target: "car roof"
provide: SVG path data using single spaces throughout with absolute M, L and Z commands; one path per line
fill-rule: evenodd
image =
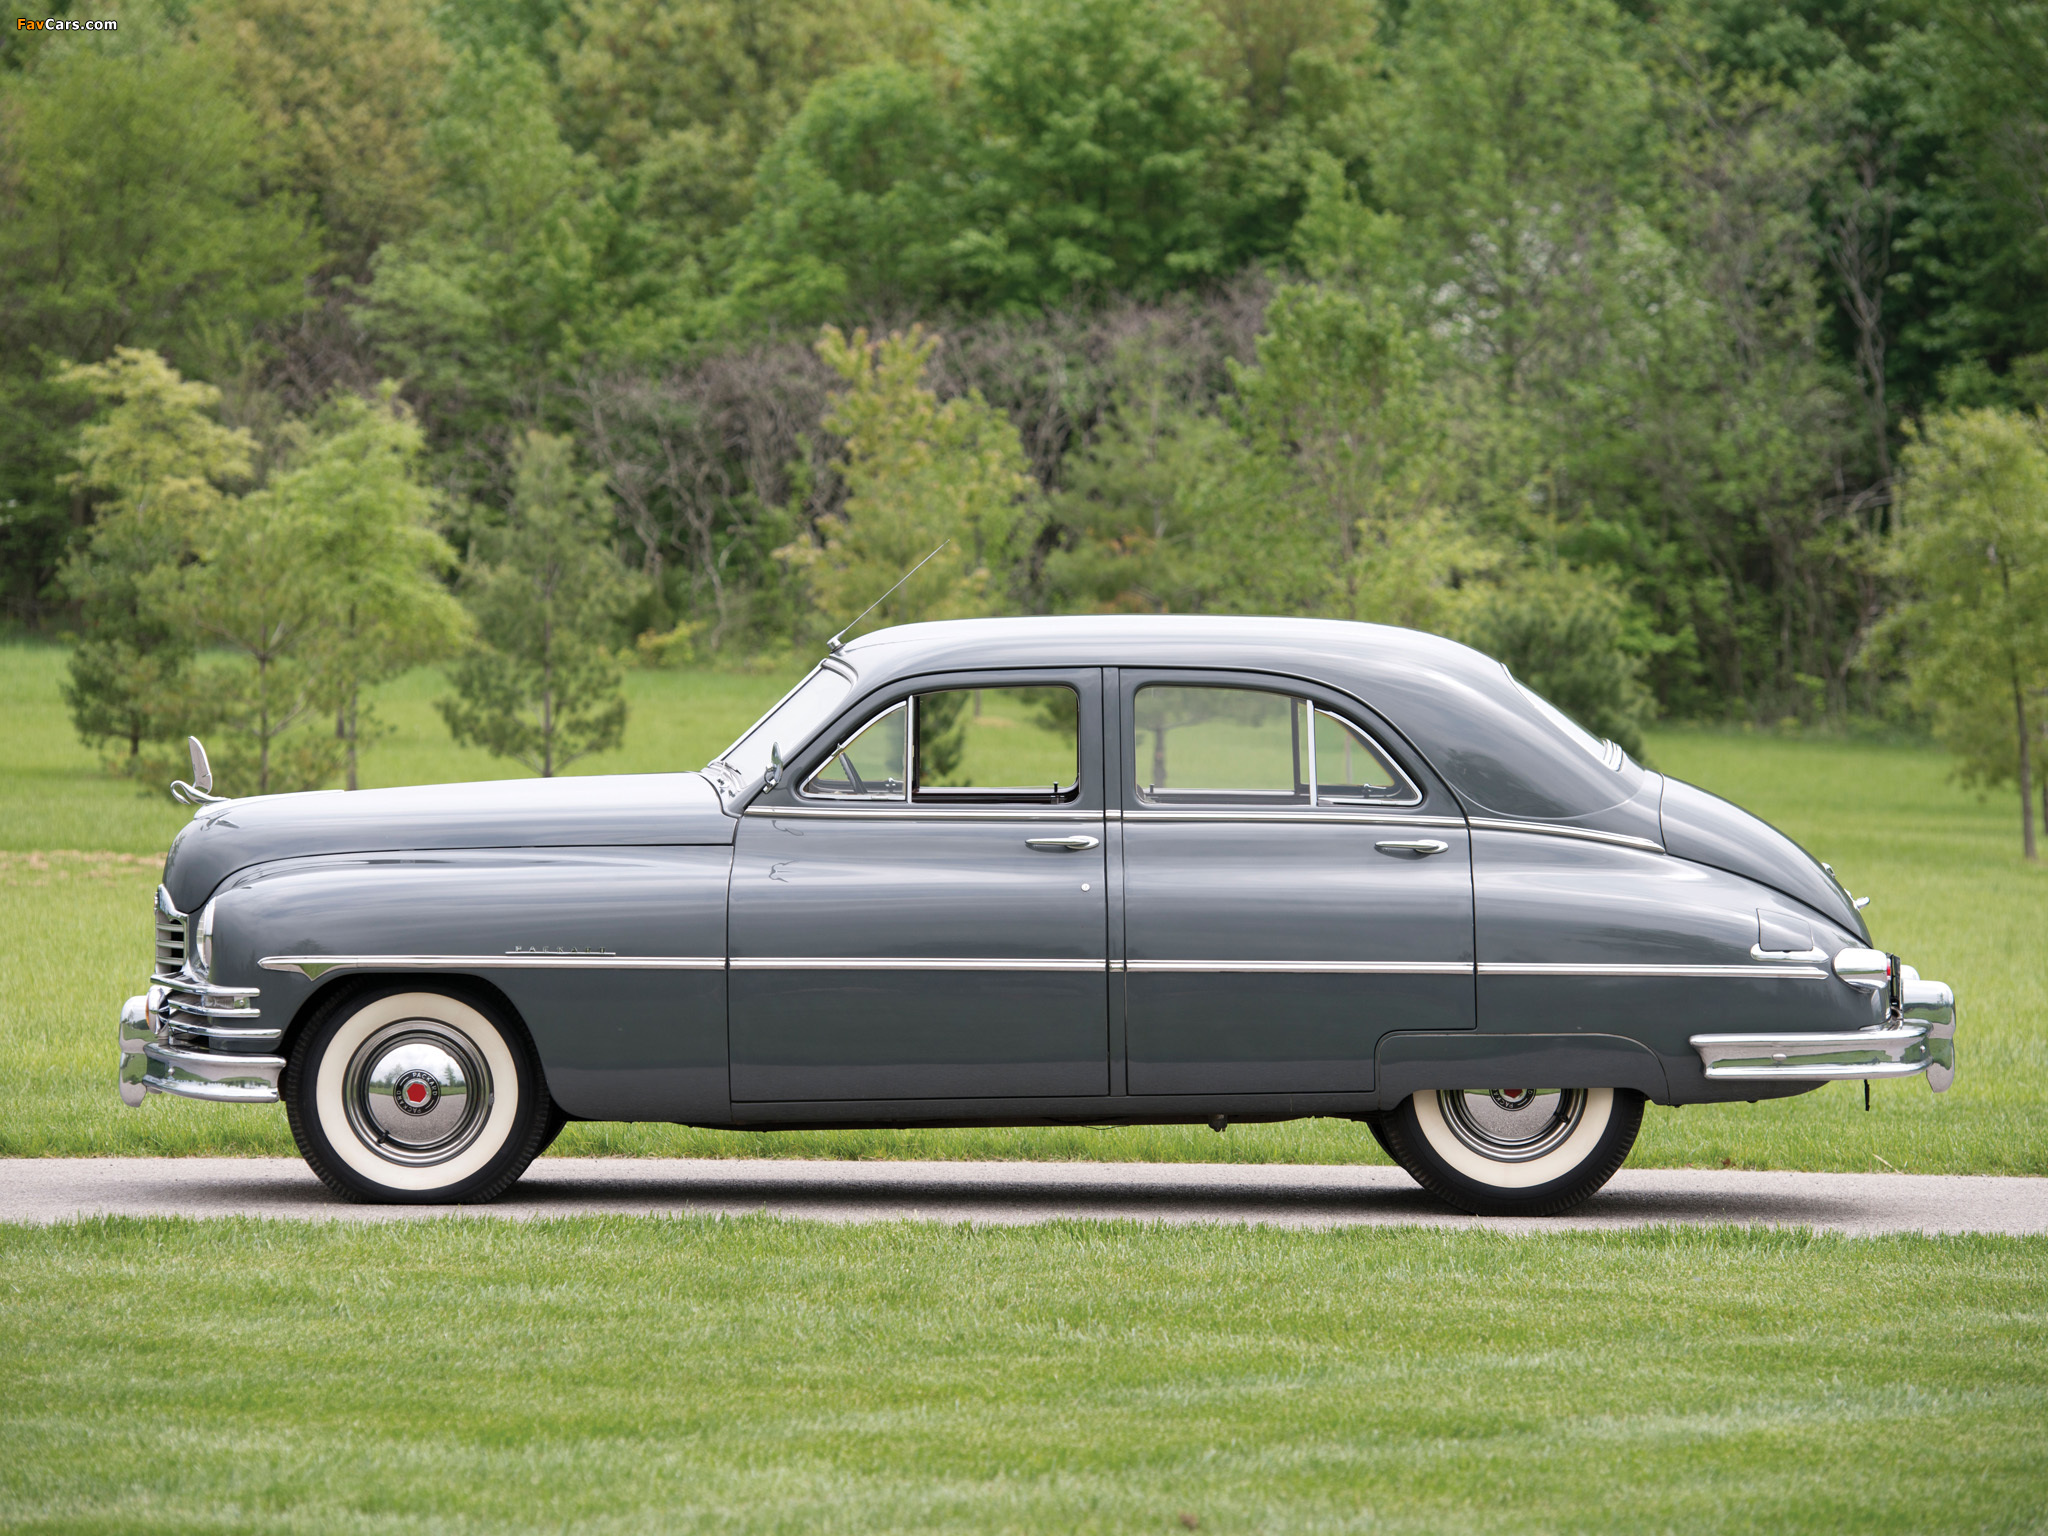
M 866 682 L 936 670 L 1051 665 L 1216 666 L 1270 667 L 1285 671 L 1335 667 L 1360 681 L 1387 672 L 1413 673 L 1417 668 L 1467 677 L 1502 675 L 1500 663 L 1445 637 L 1393 626 L 1341 620 L 1255 616 L 1114 614 L 950 620 L 903 625 L 873 631 L 848 643 L 840 654 Z
M 1345 691 L 1390 722 L 1471 808 L 1519 819 L 1614 823 L 1613 830 L 1655 838 L 1655 802 L 1627 806 L 1646 782 L 1642 768 L 1617 754 L 1620 763 L 1605 765 L 1542 711 L 1497 660 L 1444 637 L 1392 626 L 1328 619 L 1238 616 L 1121 614 L 958 620 L 905 625 L 871 632 L 845 645 L 838 658 L 867 689 L 930 673 L 1006 668 L 1096 666 L 1243 669 L 1303 677 Z

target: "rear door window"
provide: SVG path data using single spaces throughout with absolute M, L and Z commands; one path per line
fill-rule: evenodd
M 1187 684 L 1148 684 L 1138 688 L 1134 698 L 1132 758 L 1140 799 L 1162 805 L 1191 802 L 1275 806 L 1332 806 L 1411 801 L 1416 793 L 1358 727 L 1302 697 L 1275 690 Z

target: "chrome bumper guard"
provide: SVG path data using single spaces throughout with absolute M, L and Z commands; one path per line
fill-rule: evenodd
M 125 1001 L 119 1022 L 119 1091 L 124 1104 L 137 1108 L 152 1091 L 214 1102 L 271 1103 L 279 1101 L 279 1079 L 286 1063 L 282 1056 L 248 1053 L 278 1043 L 282 1031 L 261 1025 L 257 989 L 217 987 L 184 973 L 153 976 L 149 992 Z
M 1859 1030 L 1827 1033 L 1707 1034 L 1690 1036 L 1690 1044 L 1699 1052 L 1709 1080 L 1783 1080 L 1892 1079 L 1924 1074 L 1932 1092 L 1946 1092 L 1954 1079 L 1956 1006 L 1952 990 L 1945 983 L 1921 980 L 1915 970 L 1894 963 L 1893 999 L 1884 1023 Z

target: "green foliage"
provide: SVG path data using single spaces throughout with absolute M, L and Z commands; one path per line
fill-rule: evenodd
M 359 320 L 401 369 L 451 456 L 445 472 L 458 483 L 485 484 L 517 423 L 548 419 L 550 392 L 588 361 L 659 354 L 675 340 L 678 309 L 690 283 L 690 271 L 662 271 L 652 264 L 651 234 L 619 187 L 589 158 L 565 144 L 550 113 L 550 86 L 539 64 L 524 56 L 495 52 L 464 59 L 454 70 L 428 140 L 437 194 L 418 232 L 379 249 Z
M 1901 31 L 1893 59 L 1894 90 L 1906 98 L 1901 137 L 1921 176 L 1903 188 L 1902 253 L 1910 263 L 1899 284 L 1915 301 L 1902 335 L 1925 381 L 1931 372 L 1958 404 L 2020 405 L 2028 400 L 2012 365 L 2048 350 L 2048 6 L 2030 0 L 1936 0 L 1926 26 Z
M 448 51 L 415 0 L 212 0 L 194 19 L 210 55 L 227 61 L 242 100 L 251 108 L 263 133 L 278 145 L 288 187 L 317 210 L 331 258 L 350 273 L 365 273 L 370 255 L 383 241 L 408 232 L 423 214 L 430 183 L 423 146 L 427 121 L 448 66 Z
M 2018 780 L 2025 854 L 2036 857 L 2031 780 L 2036 770 L 2035 746 L 2048 726 L 2048 419 L 1984 408 L 1933 417 L 1906 450 L 1900 531 L 1890 552 L 1910 599 L 1892 621 L 1907 648 L 1915 698 L 1934 716 L 1936 732 L 1957 752 L 1962 781 L 1988 786 Z
M 8 605 L 22 618 L 43 611 L 50 581 L 64 556 L 74 512 L 57 494 L 80 411 L 77 393 L 48 382 L 65 362 L 97 363 L 122 346 L 159 349 L 191 371 L 210 359 L 221 334 L 279 322 L 305 306 L 304 279 L 320 258 L 302 203 L 270 189 L 277 152 L 214 58 L 138 9 L 123 16 L 120 32 L 40 51 L 33 69 L 0 80 L 0 504 L 8 509 L 0 550 L 4 550 Z
M 1532 568 L 1482 590 L 1478 600 L 1465 611 L 1458 638 L 1506 664 L 1517 679 L 1596 736 L 1610 739 L 1638 757 L 1643 751 L 1642 728 L 1654 711 L 1654 700 L 1640 680 L 1642 661 L 1628 645 L 1626 605 L 1620 593 L 1593 573 L 1562 568 Z
M 1591 612 L 1549 575 L 1596 571 L 1624 600 L 1611 679 L 1635 666 L 1666 713 L 1837 722 L 1903 697 L 1895 648 L 1871 644 L 1902 579 L 1887 556 L 1904 428 L 1933 410 L 2048 403 L 2048 32 L 2041 0 L 1620 5 L 1616 0 L 913 0 L 163 0 L 134 6 L 113 38 L 17 38 L 0 78 L 0 587 L 15 618 L 101 626 L 56 577 L 99 504 L 63 477 L 92 398 L 60 368 L 147 346 L 221 390 L 220 419 L 257 437 L 256 482 L 290 459 L 287 419 L 396 375 L 419 422 L 443 531 L 462 545 L 511 505 L 510 451 L 530 429 L 566 434 L 603 476 L 643 584 L 630 626 L 709 656 L 813 633 L 838 569 L 858 569 L 826 402 L 835 376 L 797 340 L 818 325 L 942 328 L 949 341 L 900 427 L 972 393 L 1012 424 L 1035 486 L 978 555 L 979 585 L 902 611 L 1107 608 L 1346 613 L 1460 632 L 1496 604 L 1570 634 Z M 89 691 L 163 695 L 163 680 L 84 648 Z M 956 519 L 868 500 L 869 533 L 895 520 L 910 562 L 910 531 Z M 917 483 L 983 474 L 938 446 Z
M 91 540 L 64 573 L 90 629 L 72 651 L 66 698 L 81 740 L 126 745 L 125 772 L 155 776 L 162 765 L 142 748 L 199 731 L 211 732 L 219 782 L 231 792 L 313 787 L 344 757 L 354 787 L 361 687 L 453 649 L 465 632 L 462 612 L 433 577 L 453 556 L 428 526 L 436 502 L 415 477 L 421 435 L 389 384 L 374 402 L 342 394 L 311 425 L 292 425 L 269 484 L 244 497 L 228 491 L 250 477 L 255 440 L 212 419 L 220 391 L 182 378 L 155 353 L 124 348 L 107 364 L 71 367 L 61 381 L 107 403 L 103 416 L 81 430 L 73 485 L 104 498 Z M 319 708 L 335 711 L 336 739 L 290 732 Z M 202 641 L 229 653 L 195 669 L 190 665 Z
M 344 766 L 354 788 L 360 727 L 358 696 L 363 686 L 452 649 L 465 635 L 464 615 L 433 577 L 454 557 L 427 525 L 435 502 L 415 478 L 420 434 L 388 385 L 377 402 L 339 396 L 293 447 L 287 466 L 258 491 L 222 504 L 201 526 L 196 565 L 159 569 L 145 582 L 153 597 L 191 633 L 237 657 L 244 665 L 206 667 L 197 686 L 209 727 L 225 735 L 218 779 L 232 795 L 318 787 Z
M 917 328 L 871 343 L 863 329 L 849 337 L 828 326 L 816 346 L 819 354 L 849 385 L 822 424 L 845 442 L 843 509 L 819 520 L 819 539 L 789 546 L 783 556 L 804 573 L 821 616 L 836 627 L 852 619 L 941 544 L 946 546 L 894 594 L 877 614 L 878 623 L 962 617 L 999 611 L 1009 599 L 1001 580 L 1010 568 L 1030 486 L 1016 429 L 975 393 L 940 403 L 923 376 L 940 340 Z
M 1199 58 L 1213 37 L 1206 16 L 1174 0 L 1003 0 L 987 9 L 969 46 L 964 90 L 971 129 L 972 225 L 952 243 L 963 280 L 994 304 L 1036 305 L 1109 289 L 1151 291 L 1223 269 L 1229 204 L 1217 161 L 1235 126 L 1235 108 Z
M 80 431 L 75 452 L 78 467 L 63 483 L 100 500 L 100 512 L 89 541 L 74 553 L 62 573 L 66 591 L 79 602 L 88 633 L 72 650 L 65 696 L 77 733 L 88 745 L 125 747 L 124 772 L 142 771 L 144 744 L 175 740 L 191 725 L 185 674 L 194 649 L 192 637 L 165 607 L 153 577 L 191 561 L 209 517 L 224 505 L 226 488 L 248 479 L 255 445 L 247 433 L 222 427 L 213 417 L 220 391 L 207 384 L 185 380 L 155 352 L 120 347 L 106 364 L 74 365 L 58 376 L 61 385 L 78 388 L 106 406 L 101 417 Z
M 316 530 L 316 539 L 300 550 L 323 585 L 328 627 L 317 644 L 318 702 L 332 712 L 348 790 L 358 788 L 359 749 L 376 733 L 371 710 L 362 697 L 364 690 L 408 668 L 453 654 L 470 635 L 468 616 L 437 578 L 456 563 L 454 553 L 432 528 L 439 501 L 418 479 L 423 435 L 388 381 L 374 402 L 352 394 L 338 395 L 314 423 L 294 464 L 271 480 L 269 494 L 285 511 L 283 522 Z
M 886 59 L 930 56 L 937 13 L 925 0 L 572 0 L 550 39 L 562 87 L 564 124 L 571 140 L 614 171 L 631 171 L 644 190 L 644 207 L 690 246 L 699 245 L 745 216 L 757 161 L 815 83 L 843 69 Z
M 1428 310 L 1495 379 L 1505 398 L 1545 381 L 1570 364 L 1611 307 L 1615 261 L 1632 231 L 1627 209 L 1640 197 L 1638 143 L 1649 127 L 1650 89 L 1640 65 L 1626 55 L 1619 16 L 1605 0 L 1427 0 L 1409 10 L 1389 60 L 1390 86 L 1378 104 L 1373 187 L 1408 227 L 1415 270 L 1429 274 Z
M 454 694 L 438 705 L 455 739 L 520 763 L 541 776 L 552 776 L 582 756 L 616 747 L 623 738 L 628 708 L 620 689 L 620 667 L 611 647 L 619 619 L 636 592 L 609 544 L 600 480 L 577 472 L 566 439 L 532 431 L 514 450 L 515 498 L 505 526 L 480 534 L 462 584 L 482 642 L 453 669 Z
M 1321 594 L 1326 573 L 1313 568 L 1301 520 L 1276 514 L 1287 488 L 1283 465 L 1247 452 L 1241 436 L 1223 420 L 1177 401 L 1156 370 L 1145 370 L 1119 388 L 1090 447 L 1074 455 L 1054 508 L 1066 538 L 1046 558 L 1042 582 L 1057 606 L 1103 612 L 1299 612 L 1311 607 Z
M 772 316 L 787 323 L 814 323 L 841 312 L 912 303 L 946 293 L 953 287 L 950 243 L 964 215 L 961 191 L 949 183 L 962 154 L 954 123 L 931 72 L 885 63 L 850 69 L 817 86 L 759 162 L 754 211 L 734 234 L 731 269 L 721 304 L 727 325 L 743 326 Z
M 1397 314 L 1383 302 L 1327 288 L 1290 286 L 1275 292 L 1253 368 L 1236 370 L 1241 419 L 1255 451 L 1276 460 L 1290 483 L 1285 503 L 1309 525 L 1313 562 L 1329 579 L 1316 609 L 1340 618 L 1380 620 L 1440 631 L 1451 626 L 1459 582 L 1493 558 L 1443 510 L 1442 437 L 1421 387 L 1420 359 Z

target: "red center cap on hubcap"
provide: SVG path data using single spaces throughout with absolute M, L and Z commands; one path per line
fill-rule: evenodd
M 416 1080 L 405 1087 L 405 1094 L 408 1102 L 416 1106 L 423 1105 L 429 1096 L 427 1087 L 424 1083 Z

